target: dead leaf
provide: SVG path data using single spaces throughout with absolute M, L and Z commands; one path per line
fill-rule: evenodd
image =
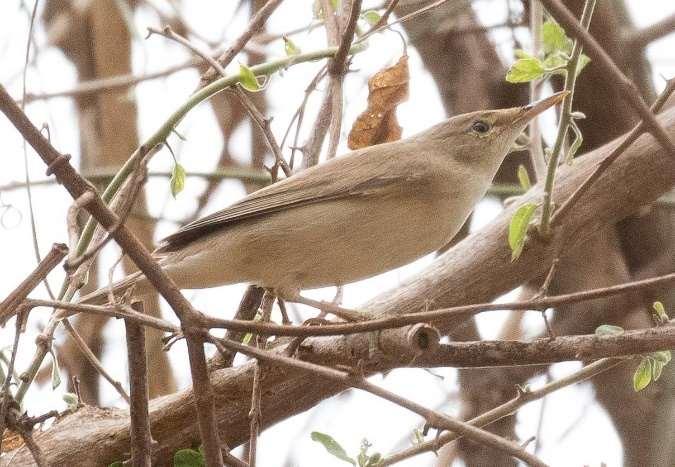
M 398 140 L 401 136 L 401 129 L 396 117 L 396 106 L 408 98 L 409 79 L 408 62 L 408 55 L 403 55 L 396 64 L 380 71 L 371 77 L 368 82 L 369 93 L 368 102 L 368 108 L 357 118 L 352 127 L 348 139 L 348 147 L 353 150 L 385 142 Z
M 5 453 L 10 452 L 23 446 L 24 444 L 23 440 L 19 434 L 8 429 L 3 433 L 2 446 L 2 452 Z

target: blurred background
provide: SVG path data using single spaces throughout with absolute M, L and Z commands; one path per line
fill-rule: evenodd
M 263 1 L 193 2 L 172 0 L 41 0 L 37 6 L 32 37 L 29 33 L 34 2 L 9 0 L 0 2 L 0 81 L 17 100 L 21 99 L 35 125 L 46 124 L 53 146 L 71 155 L 81 171 L 102 188 L 143 139 L 152 133 L 196 88 L 203 68 L 183 46 L 156 35 L 146 38 L 146 28 L 169 26 L 206 50 L 223 50 L 239 35 Z M 528 101 L 529 86 L 506 83 L 504 77 L 517 49 L 531 50 L 528 0 L 452 0 L 370 38 L 368 50 L 355 56 L 345 77 L 343 131 L 338 154 L 346 152 L 347 133 L 358 114 L 366 108 L 369 76 L 394 63 L 408 50 L 410 71 L 410 96 L 397 111 L 404 138 L 449 116 L 474 110 L 520 105 Z M 551 465 L 675 466 L 675 376 L 670 365 L 659 382 L 637 395 L 630 384 L 631 368 L 618 368 L 589 382 L 566 388 L 493 425 L 497 433 L 522 441 L 536 435 L 536 452 Z M 189 220 L 222 208 L 261 186 L 273 161 L 260 132 L 234 97 L 223 93 L 188 114 L 168 143 L 188 174 L 184 190 L 174 198 L 168 181 L 174 158 L 164 149 L 151 160 L 145 194 L 132 211 L 129 224 L 148 247 Z M 65 215 L 72 201 L 65 191 L 45 177 L 43 164 L 24 144 L 12 126 L 2 117 L 0 127 L 4 156 L 0 179 L 0 298 L 10 292 L 35 267 L 35 246 L 44 255 L 54 242 L 67 242 Z M 410 446 L 413 431 L 421 426 L 421 418 L 372 396 L 351 389 L 265 431 L 259 442 L 259 465 L 341 465 L 308 436 L 312 430 L 330 434 L 355 456 L 364 437 L 382 454 Z M 675 265 L 674 211 L 671 196 L 598 234 L 582 251 L 568 253 L 549 292 L 564 293 L 672 272 Z M 590 31 L 651 103 L 675 69 L 675 3 L 665 0 L 599 0 Z M 457 370 L 400 369 L 371 379 L 409 398 L 459 417 L 472 417 L 514 396 L 516 384 L 540 384 L 580 368 L 580 363 L 563 363 L 545 367 Z M 125 408 L 125 402 L 93 369 L 63 332 L 57 332 L 56 353 L 64 383 L 52 390 L 50 358 L 24 402 L 31 415 L 66 407 L 62 399 L 72 375 L 78 375 L 85 403 Z M 303 52 L 325 47 L 326 35 L 309 0 L 286 0 L 228 69 L 237 73 L 240 63 L 256 64 L 285 54 L 281 35 L 287 34 Z M 575 108 L 588 117 L 579 123 L 585 139 L 579 155 L 624 133 L 636 123 L 636 116 L 591 63 L 578 80 Z M 673 309 L 674 292 L 666 289 L 639 296 L 628 296 L 573 306 L 552 318 L 557 334 L 591 334 L 598 324 L 613 323 L 627 328 L 650 326 L 648 307 L 657 298 Z M 271 118 L 272 133 L 281 141 L 322 62 L 297 65 L 271 77 L 262 91 L 251 95 L 258 108 Z M 123 323 L 85 315 L 72 322 L 115 379 L 127 384 Z M 459 340 L 486 338 L 532 338 L 546 333 L 539 313 L 512 316 L 506 311 L 485 314 L 448 337 Z M 170 393 L 191 384 L 184 341 L 163 353 L 159 334 L 149 333 L 152 397 Z M 438 453 L 419 456 L 400 465 L 516 465 L 512 458 L 462 441 Z M 392 288 L 433 260 L 433 254 L 403 268 L 343 288 L 342 303 L 350 308 Z M 241 285 L 185 293 L 197 309 L 231 318 L 247 286 Z M 293 125 L 282 151 L 288 160 L 293 146 L 307 141 L 326 86 L 324 80 L 308 96 L 304 121 L 296 138 Z M 48 319 L 48 309 L 33 312 L 19 350 L 17 368 L 23 370 L 32 356 L 35 338 Z M 465 231 L 479 229 L 501 211 L 502 199 L 495 193 L 479 204 Z M 120 252 L 112 245 L 105 248 L 87 287 L 105 282 Z M 526 152 L 507 159 L 496 180 L 500 186 L 517 182 L 516 167 L 529 162 Z M 392 18 L 400 18 L 432 1 L 400 1 Z M 538 289 L 542 277 L 500 299 L 525 298 Z M 555 132 L 555 115 L 549 111 L 542 120 L 545 139 L 550 142 Z M 14 326 L 0 329 L 3 352 L 8 355 Z M 334 299 L 335 288 L 307 292 L 311 298 Z M 312 317 L 310 310 L 291 306 L 291 319 Z M 58 267 L 48 280 L 57 291 L 64 271 Z M 163 303 L 153 307 L 167 319 L 176 320 Z M 583 1 L 567 0 L 563 2 L 578 15 Z M 25 177 L 30 177 L 34 230 Z M 364 1 L 364 9 L 382 8 L 382 2 Z M 116 278 L 133 265 L 125 262 L 114 272 Z M 561 84 L 554 79 L 544 87 L 544 93 Z M 87 90 L 86 85 L 121 76 Z M 42 285 L 33 296 L 48 296 Z

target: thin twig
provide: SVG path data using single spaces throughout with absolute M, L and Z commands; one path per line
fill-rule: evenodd
M 329 130 L 329 143 L 326 158 L 331 159 L 335 157 L 340 137 L 342 124 L 343 94 L 343 84 L 346 71 L 348 54 L 353 40 L 356 28 L 356 24 L 360 14 L 362 0 L 353 0 L 343 4 L 343 14 L 347 15 L 345 11 L 348 3 L 350 7 L 344 30 L 341 36 L 339 46 L 334 58 L 329 61 L 328 68 L 328 74 L 330 78 L 329 91 L 332 100 L 331 109 L 331 120 Z
M 637 140 L 646 129 L 646 126 L 642 120 L 630 132 L 612 152 L 599 163 L 595 169 L 561 206 L 560 208 L 555 211 L 551 220 L 551 226 L 556 226 L 565 216 L 578 200 L 602 174 L 633 142 Z M 665 90 L 660 95 L 651 107 L 651 111 L 656 114 L 660 111 L 671 95 L 675 90 L 675 79 L 670 79 L 667 83 Z
M 284 0 L 268 0 L 251 18 L 245 30 L 217 60 L 224 69 L 244 47 L 249 41 L 263 26 L 269 17 L 282 2 Z M 201 87 L 205 86 L 217 78 L 216 70 L 207 70 L 201 77 Z
M 530 157 L 537 182 L 544 179 L 546 170 L 546 163 L 543 150 L 541 129 L 539 123 L 539 118 L 535 117 L 530 123 L 529 128 L 529 133 L 530 145 L 529 143 Z M 538 58 L 541 51 L 542 41 L 543 7 L 539 1 L 532 0 L 530 10 L 530 26 L 532 38 L 532 55 Z M 534 80 L 530 82 L 530 102 L 535 102 L 541 98 L 541 80 Z
M 673 14 L 651 25 L 635 31 L 628 36 L 627 41 L 630 47 L 634 49 L 643 48 L 655 41 L 672 33 L 675 31 L 675 14 Z
M 272 182 L 269 173 L 266 171 L 253 168 L 232 166 L 233 167 L 223 167 L 210 171 L 186 171 L 186 177 L 196 177 L 208 180 L 236 179 L 248 183 L 252 183 L 262 185 L 266 185 Z M 108 169 L 97 169 L 82 173 L 84 178 L 92 182 L 104 182 L 109 181 L 115 176 L 116 172 Z M 0 185 L 0 192 L 22 189 L 26 186 L 25 182 L 11 182 L 4 185 Z M 147 173 L 147 178 L 170 178 L 173 174 L 169 171 L 152 171 Z M 53 179 L 31 180 L 31 186 L 55 185 L 57 182 Z
M 466 318 L 482 312 L 494 310 L 538 310 L 565 304 L 575 303 L 662 286 L 666 284 L 675 283 L 675 273 L 662 276 L 601 288 L 561 295 L 538 298 L 531 300 L 507 303 L 488 303 L 460 306 L 369 320 L 350 323 L 325 324 L 321 326 L 310 326 L 298 327 L 256 322 L 229 320 L 202 315 L 201 322 L 202 327 L 221 328 L 239 331 L 281 336 L 321 336 L 354 334 L 401 327 L 422 322 L 434 322 L 446 320 L 453 318 Z M 349 312 L 349 316 L 366 316 L 358 311 L 342 309 Z
M 430 426 L 453 431 L 463 435 L 475 442 L 503 451 L 533 466 L 545 466 L 545 464 L 535 456 L 527 452 L 515 443 L 466 423 L 451 418 L 442 413 L 432 410 L 380 387 L 367 381 L 363 376 L 349 373 L 287 357 L 279 354 L 243 345 L 237 342 L 220 339 L 210 336 L 211 342 L 218 347 L 222 346 L 230 349 L 234 349 L 257 359 L 279 365 L 283 365 L 320 376 L 337 382 L 346 386 L 363 390 L 409 410 L 425 418 Z
M 128 404 L 131 402 L 130 397 L 121 383 L 113 378 L 103 366 L 98 358 L 88 346 L 85 341 L 71 324 L 68 319 L 63 319 L 62 323 L 69 334 L 72 337 L 78 348 L 92 366 L 105 380 L 109 382 L 118 393 Z
M 546 384 L 539 389 L 522 391 L 513 399 L 466 422 L 475 426 L 484 427 L 514 413 L 521 407 L 528 404 L 564 387 L 583 381 L 608 370 L 620 364 L 623 360 L 605 359 L 590 364 L 578 371 L 559 379 Z M 394 454 L 383 459 L 383 466 L 392 465 L 414 456 L 427 452 L 439 450 L 443 446 L 462 437 L 456 433 L 451 432 L 442 434 L 433 440 L 424 442 Z
M 261 129 L 265 137 L 268 146 L 275 157 L 276 162 L 275 167 L 271 173 L 273 182 L 276 181 L 276 168 L 281 167 L 287 177 L 292 174 L 291 170 L 284 158 L 280 148 L 272 132 L 269 124 L 270 120 L 263 115 L 244 91 L 239 86 L 235 86 L 233 90 L 253 120 Z M 187 48 L 197 55 L 201 57 L 222 77 L 227 77 L 226 72 L 219 62 L 212 58 L 189 40 L 174 32 L 168 25 L 161 30 L 154 28 L 148 28 L 149 33 L 154 33 L 175 41 L 179 43 Z
M 544 238 L 550 238 L 550 222 L 553 211 L 553 204 L 552 195 L 559 162 L 570 126 L 573 124 L 572 107 L 575 87 L 582 50 L 581 42 L 577 39 L 574 43 L 571 57 L 566 66 L 564 90 L 569 92 L 563 99 L 558 132 L 554 146 L 549 158 L 545 182 L 541 216 L 539 224 L 539 231 Z M 586 0 L 581 18 L 581 25 L 584 30 L 588 30 L 595 6 L 596 0 Z
M 257 444 L 261 421 L 261 401 L 263 373 L 263 364 L 258 360 L 256 360 L 253 379 L 251 395 L 251 408 L 249 414 L 250 421 L 248 461 L 250 467 L 255 467 L 256 461 Z M 265 292 L 261 307 L 262 313 L 261 322 L 269 322 L 274 302 L 274 295 L 269 292 Z M 259 335 L 255 339 L 255 346 L 265 351 L 267 338 Z
M 21 282 L 0 304 L 0 325 L 4 324 L 10 316 L 16 313 L 14 309 L 20 305 L 26 298 L 39 284 L 61 261 L 68 253 L 68 247 L 64 244 L 55 243 L 50 251 L 37 266 L 34 271 Z
M 7 415 L 11 405 L 15 403 L 15 401 L 11 394 L 10 389 L 11 382 L 14 372 L 14 367 L 16 360 L 16 355 L 18 350 L 18 346 L 22 328 L 23 316 L 20 314 L 17 318 L 15 328 L 15 332 L 10 360 L 7 366 L 7 373 L 3 382 L 2 389 L 0 393 L 2 400 L 0 404 L 0 452 L 2 452 L 2 438 L 5 431 Z
M 150 428 L 150 420 L 148 408 L 149 391 L 148 386 L 148 372 L 145 339 L 145 329 L 131 320 L 125 320 L 128 366 L 131 396 L 130 411 L 131 464 L 135 467 L 150 467 L 152 456 L 152 438 Z M 131 305 L 140 315 L 144 312 L 142 302 L 137 302 Z
M 666 131 L 659 123 L 641 97 L 636 87 L 621 71 L 602 47 L 580 24 L 569 10 L 558 0 L 540 0 L 549 12 L 565 29 L 571 35 L 580 41 L 589 56 L 602 73 L 606 80 L 614 86 L 618 91 L 619 96 L 628 102 L 641 117 L 649 131 L 671 156 L 675 158 L 675 145 Z

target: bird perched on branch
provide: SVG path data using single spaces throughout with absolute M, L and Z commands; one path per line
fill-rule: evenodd
M 163 269 L 181 289 L 197 289 L 244 282 L 275 289 L 280 295 L 295 294 L 300 290 L 351 283 L 399 267 L 440 248 L 452 239 L 489 187 L 500 165 L 517 138 L 532 118 L 561 101 L 567 92 L 561 92 L 527 106 L 474 112 L 453 117 L 409 138 L 360 149 L 306 170 L 252 193 L 231 206 L 190 223 L 164 239 L 155 252 Z M 137 272 L 112 285 L 113 292 L 121 292 L 134 285 L 136 295 L 147 294 L 152 287 L 142 273 Z M 109 288 L 105 287 L 81 299 L 86 302 L 105 302 Z

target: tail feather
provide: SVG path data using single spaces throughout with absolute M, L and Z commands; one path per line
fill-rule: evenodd
M 134 295 L 144 295 L 150 291 L 149 284 L 147 280 L 140 270 L 127 276 L 119 281 L 112 284 L 112 291 L 115 296 L 119 297 L 132 287 L 135 287 Z M 94 305 L 101 305 L 109 303 L 109 294 L 111 287 L 107 285 L 101 288 L 100 288 L 95 291 L 83 296 L 79 298 L 79 303 L 84 303 Z

